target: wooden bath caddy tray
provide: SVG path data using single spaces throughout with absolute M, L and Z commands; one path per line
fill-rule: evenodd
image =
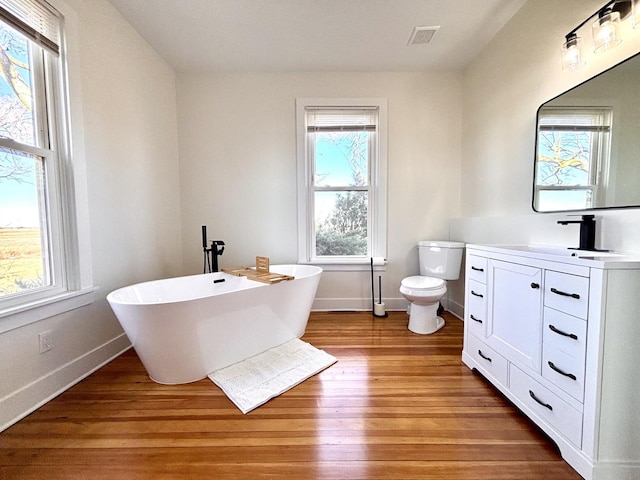
M 294 277 L 289 275 L 274 273 L 269 272 L 269 257 L 256 257 L 256 265 L 255 269 L 244 266 L 241 266 L 222 268 L 222 271 L 229 274 L 237 276 L 244 276 L 252 280 L 264 283 L 272 284 L 294 279 Z

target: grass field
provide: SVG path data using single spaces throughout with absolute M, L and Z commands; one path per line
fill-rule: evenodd
M 33 228 L 0 228 L 0 296 L 24 290 L 17 282 L 30 285 L 35 284 L 43 278 L 42 250 L 40 240 L 40 230 Z

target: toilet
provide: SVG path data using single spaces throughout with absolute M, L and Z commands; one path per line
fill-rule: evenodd
M 419 257 L 420 275 L 403 278 L 399 291 L 411 304 L 409 308 L 409 317 L 408 330 L 418 334 L 432 334 L 444 326 L 445 322 L 437 313 L 441 298 L 447 293 L 446 280 L 454 280 L 459 279 L 464 243 L 459 242 L 437 241 L 420 241 L 418 245 Z

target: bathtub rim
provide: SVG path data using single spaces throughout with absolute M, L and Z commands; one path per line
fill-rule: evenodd
M 218 295 L 230 294 L 236 292 L 256 288 L 274 286 L 282 282 L 270 284 L 253 280 L 246 277 L 240 277 L 226 273 L 227 272 L 220 272 L 204 273 L 163 278 L 139 282 L 121 287 L 114 290 L 107 294 L 106 299 L 110 305 L 143 306 L 168 305 L 192 301 Z M 178 279 L 199 278 L 204 276 L 209 276 L 221 278 L 238 279 L 242 279 L 241 281 L 250 283 L 247 287 L 220 293 L 214 293 L 208 292 L 202 295 L 188 298 L 154 301 L 124 301 L 116 298 L 118 293 L 144 285 L 161 282 L 170 282 Z M 287 271 L 277 271 L 285 267 L 294 271 L 297 269 L 307 270 L 309 272 L 300 276 L 296 276 L 291 280 L 285 282 L 300 280 L 322 274 L 323 270 L 321 267 L 315 265 L 301 264 L 276 264 L 270 266 L 270 270 L 275 273 L 288 274 L 292 274 Z

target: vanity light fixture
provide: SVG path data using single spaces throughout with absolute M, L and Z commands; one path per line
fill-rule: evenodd
M 566 36 L 561 50 L 562 56 L 562 70 L 576 70 L 585 64 L 582 38 L 576 33 L 593 18 L 598 17 L 592 25 L 593 48 L 594 52 L 599 53 L 619 45 L 622 40 L 617 29 L 621 20 L 631 16 L 635 27 L 640 28 L 640 0 L 611 0 L 569 32 Z M 632 11 L 634 15 L 629 15 Z
M 562 66 L 563 70 L 574 70 L 584 66 L 583 49 L 583 39 L 577 36 L 576 32 L 572 32 L 566 36 L 566 41 L 562 47 Z
M 612 11 L 611 7 L 607 7 L 598 12 L 598 19 L 592 24 L 593 42 L 594 53 L 595 52 L 599 53 L 619 45 L 622 41 L 618 33 L 618 26 L 620 22 L 620 13 Z
M 640 28 L 640 0 L 632 0 L 632 22 L 633 28 Z

